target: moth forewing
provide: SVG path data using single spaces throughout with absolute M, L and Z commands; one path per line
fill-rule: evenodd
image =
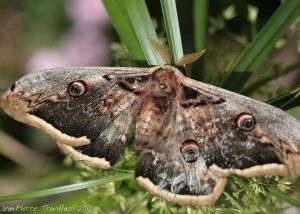
M 253 166 L 242 169 L 231 167 L 224 169 L 222 174 L 230 175 L 231 174 L 235 174 L 246 177 L 267 175 L 300 175 L 299 157 L 300 137 L 300 122 L 296 119 L 280 109 L 274 107 L 262 102 L 234 93 L 214 86 L 199 82 L 186 78 L 186 84 L 197 89 L 202 90 L 202 93 L 211 95 L 220 96 L 226 101 L 220 104 L 214 111 L 223 118 L 227 118 L 228 123 L 223 122 L 223 128 L 226 124 L 231 123 L 231 127 L 227 131 L 228 134 L 232 134 L 233 128 L 237 128 L 236 119 L 242 113 L 251 114 L 255 119 L 256 123 L 253 130 L 242 132 L 254 141 L 258 142 L 265 147 L 272 147 L 273 153 L 272 157 L 278 157 L 277 163 L 254 164 Z M 251 146 L 248 141 L 248 149 Z M 216 171 L 221 171 L 221 167 Z M 216 165 L 211 168 L 215 169 Z M 248 152 L 252 150 L 244 150 Z M 243 145 L 243 142 L 238 143 Z

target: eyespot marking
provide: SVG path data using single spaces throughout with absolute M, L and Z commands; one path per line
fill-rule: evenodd
M 68 94 L 73 97 L 78 97 L 82 96 L 86 93 L 87 87 L 85 82 L 81 80 L 77 80 L 79 81 L 75 81 L 70 84 L 68 90 Z
M 200 155 L 199 147 L 198 143 L 194 140 L 186 140 L 182 145 L 180 148 L 180 152 L 184 159 L 187 163 L 191 163 L 196 162 L 198 158 Z
M 249 131 L 253 130 L 256 124 L 256 120 L 255 120 L 254 116 L 249 113 L 243 112 L 244 113 L 240 113 L 237 117 L 235 121 L 237 127 L 245 131 Z

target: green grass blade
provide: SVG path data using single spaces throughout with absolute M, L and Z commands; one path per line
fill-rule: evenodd
M 259 80 L 245 88 L 244 87 L 241 91 L 242 94 L 247 95 L 248 95 L 255 91 L 264 85 L 273 80 L 280 77 L 288 74 L 291 72 L 293 72 L 300 67 L 300 62 L 296 62 L 280 70 L 275 70 L 265 77 Z
M 268 101 L 267 103 L 271 104 L 271 105 L 275 106 L 284 110 L 287 110 L 295 107 L 300 106 L 300 87 L 298 87 L 298 88 L 289 93 L 285 94 L 273 99 Z
M 233 68 L 232 71 L 225 82 L 224 81 L 223 87 L 233 91 L 240 91 L 246 82 L 252 74 L 269 54 L 273 48 L 277 40 L 282 37 L 289 27 L 293 22 L 300 14 L 300 1 L 284 1 L 257 35 L 248 47 L 243 53 Z
M 207 48 L 206 45 L 207 28 L 208 6 L 209 3 L 208 0 L 194 0 L 193 3 L 193 15 L 194 33 L 194 37 L 195 51 L 200 51 Z M 204 69 L 205 55 L 202 57 L 194 63 L 192 65 L 192 70 L 191 77 L 194 79 L 198 80 L 202 80 L 204 79 L 205 71 Z
M 164 0 L 160 0 L 161 4 L 163 15 L 165 25 L 167 34 L 170 51 L 172 58 L 172 63 L 174 63 L 178 60 L 183 57 L 183 52 L 181 38 L 180 30 L 177 13 L 176 5 L 176 1 Z
M 135 33 L 138 39 L 139 43 L 143 50 L 144 55 L 145 55 L 147 60 L 150 65 L 160 65 L 164 64 L 164 61 L 162 57 L 151 45 L 151 40 L 158 43 L 158 38 L 151 20 L 146 4 L 144 0 L 129 0 L 125 1 L 121 0 L 126 9 L 127 13 L 128 14 L 133 27 Z
M 278 199 L 282 201 L 284 201 L 291 205 L 295 207 L 300 208 L 300 200 L 299 200 L 288 195 L 277 190 L 273 188 L 267 188 L 270 194 Z
M 112 182 L 125 180 L 130 179 L 133 177 L 132 173 L 128 174 L 121 174 L 110 177 L 84 182 L 81 183 L 68 185 L 59 187 L 42 190 L 35 191 L 31 192 L 17 194 L 7 195 L 0 196 L 0 201 L 8 201 L 26 199 L 30 199 L 48 196 L 53 195 L 70 192 L 73 191 L 80 190 L 92 187 L 97 185 L 101 185 L 106 184 Z
M 203 0 L 199 1 L 200 0 L 194 0 L 193 4 L 193 8 L 194 30 L 194 37 L 195 49 L 196 51 L 200 51 L 204 49 L 206 49 L 206 44 L 207 28 L 207 24 L 208 6 L 208 2 L 207 0 Z
M 152 46 L 150 40 L 158 43 L 158 38 L 151 20 L 146 4 L 144 0 L 102 0 L 105 6 L 113 24 L 122 41 L 127 47 L 132 56 L 136 59 L 146 59 L 149 65 L 159 65 L 164 64 L 164 60 L 155 50 Z
M 222 193 L 226 196 L 227 200 L 229 200 L 231 204 L 237 208 L 237 209 L 241 211 L 241 213 L 248 213 L 244 208 L 239 205 L 239 203 L 226 192 Z
M 126 211 L 125 214 L 129 214 L 134 212 L 132 211 L 135 210 L 138 206 L 142 205 L 141 204 L 144 200 L 149 194 L 148 192 L 144 194 L 142 198 L 139 199 L 141 200 L 137 200 L 135 204 Z
M 126 45 L 129 52 L 129 53 L 133 59 L 138 60 L 146 60 L 145 55 L 144 57 L 143 51 L 140 45 L 133 29 L 130 23 L 130 21 L 129 17 L 127 13 L 124 13 L 124 10 L 122 6 L 118 0 L 103 0 L 103 3 L 109 16 L 112 23 L 112 24 L 120 37 L 121 41 Z
M 292 108 L 291 108 L 286 111 L 300 121 L 300 104 L 299 106 Z

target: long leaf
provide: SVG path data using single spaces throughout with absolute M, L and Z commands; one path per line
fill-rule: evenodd
M 297 199 L 281 192 L 273 188 L 267 188 L 270 194 L 278 199 L 282 201 L 284 201 L 295 207 L 300 208 L 300 200 Z
M 123 174 L 112 176 L 113 177 L 103 178 L 99 179 L 85 182 L 63 186 L 55 188 L 48 189 L 30 192 L 18 194 L 0 196 L 0 201 L 8 201 L 25 199 L 29 199 L 48 196 L 53 195 L 70 192 L 78 190 L 80 190 L 92 187 L 97 185 L 101 185 L 112 182 L 126 180 L 132 178 L 132 173 L 128 174 Z
M 275 79 L 288 74 L 291 72 L 293 72 L 300 67 L 300 62 L 296 62 L 282 69 L 278 70 L 279 69 L 275 70 L 275 68 L 270 74 L 263 78 L 262 78 L 254 83 L 245 88 L 244 87 L 241 91 L 241 93 L 246 95 L 250 94 L 258 89 L 267 83 Z
M 291 92 L 278 97 L 268 101 L 268 103 L 279 108 L 284 109 L 282 110 L 287 110 L 293 108 L 297 106 L 300 106 L 300 87 Z
M 244 52 L 236 63 L 226 81 L 224 82 L 223 87 L 233 91 L 240 91 L 253 72 L 255 72 L 259 66 L 272 50 L 277 40 L 282 37 L 289 27 L 300 14 L 300 1 L 296 0 L 289 1 L 284 1 L 273 15 L 260 31 L 248 47 Z
M 206 44 L 207 26 L 208 4 L 208 2 L 207 0 L 203 0 L 199 1 L 200 0 L 194 0 L 193 5 L 193 9 L 194 29 L 194 36 L 195 50 L 198 51 L 202 50 L 206 48 Z
M 102 0 L 105 6 L 112 22 L 121 39 L 128 49 L 131 54 L 138 59 L 146 59 L 149 65 L 160 65 L 165 63 L 163 59 L 155 50 L 151 44 L 151 40 L 158 43 L 158 38 L 151 20 L 146 4 L 144 0 Z
M 183 57 L 183 52 L 181 38 L 180 30 L 177 13 L 176 5 L 176 1 L 172 0 L 160 0 L 163 14 L 164 22 L 165 23 L 168 40 L 170 51 L 172 58 L 172 63 L 174 63 L 178 60 Z
M 208 0 L 194 0 L 193 3 L 193 15 L 194 31 L 194 35 L 195 51 L 200 51 L 207 48 L 206 45 L 207 28 L 208 6 L 209 3 Z M 205 73 L 204 67 L 205 59 L 205 55 L 198 60 L 194 62 L 192 65 L 192 70 L 191 77 L 194 79 L 199 80 L 203 80 Z
M 133 210 L 137 208 L 137 207 L 141 205 L 141 204 L 144 200 L 149 194 L 147 191 L 143 196 L 144 197 L 142 197 L 138 200 L 137 200 L 135 204 L 134 202 L 134 205 L 128 209 L 125 213 L 126 214 L 134 213 L 133 212 Z
M 234 206 L 243 213 L 248 213 L 247 210 L 246 210 L 239 205 L 240 204 L 226 192 L 223 193 L 233 206 Z
M 139 44 L 137 37 L 131 24 L 130 25 L 130 20 L 128 14 L 124 12 L 122 5 L 118 0 L 103 0 L 103 3 L 109 16 L 112 23 L 112 24 L 120 37 L 121 41 L 125 44 L 126 44 L 128 50 L 132 58 L 136 60 L 144 60 L 146 59 L 143 53 L 143 51 L 140 45 Z
M 292 108 L 288 109 L 287 112 L 296 118 L 300 121 L 300 104 L 299 106 Z

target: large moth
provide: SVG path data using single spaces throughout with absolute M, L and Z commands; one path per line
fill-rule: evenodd
M 136 179 L 141 186 L 154 195 L 182 205 L 204 205 L 213 204 L 223 192 L 227 175 L 237 175 L 245 177 L 268 175 L 300 175 L 300 158 L 299 154 L 300 138 L 300 122 L 281 110 L 266 104 L 214 86 L 192 80 L 184 76 L 174 67 L 165 65 L 149 68 L 72 67 L 51 69 L 25 76 L 16 82 L 0 99 L 0 105 L 8 114 L 17 120 L 41 129 L 53 137 L 62 151 L 74 160 L 93 167 L 110 168 L 121 158 L 128 141 L 128 134 L 131 127 L 135 127 L 134 148 L 141 153 L 135 173 Z

